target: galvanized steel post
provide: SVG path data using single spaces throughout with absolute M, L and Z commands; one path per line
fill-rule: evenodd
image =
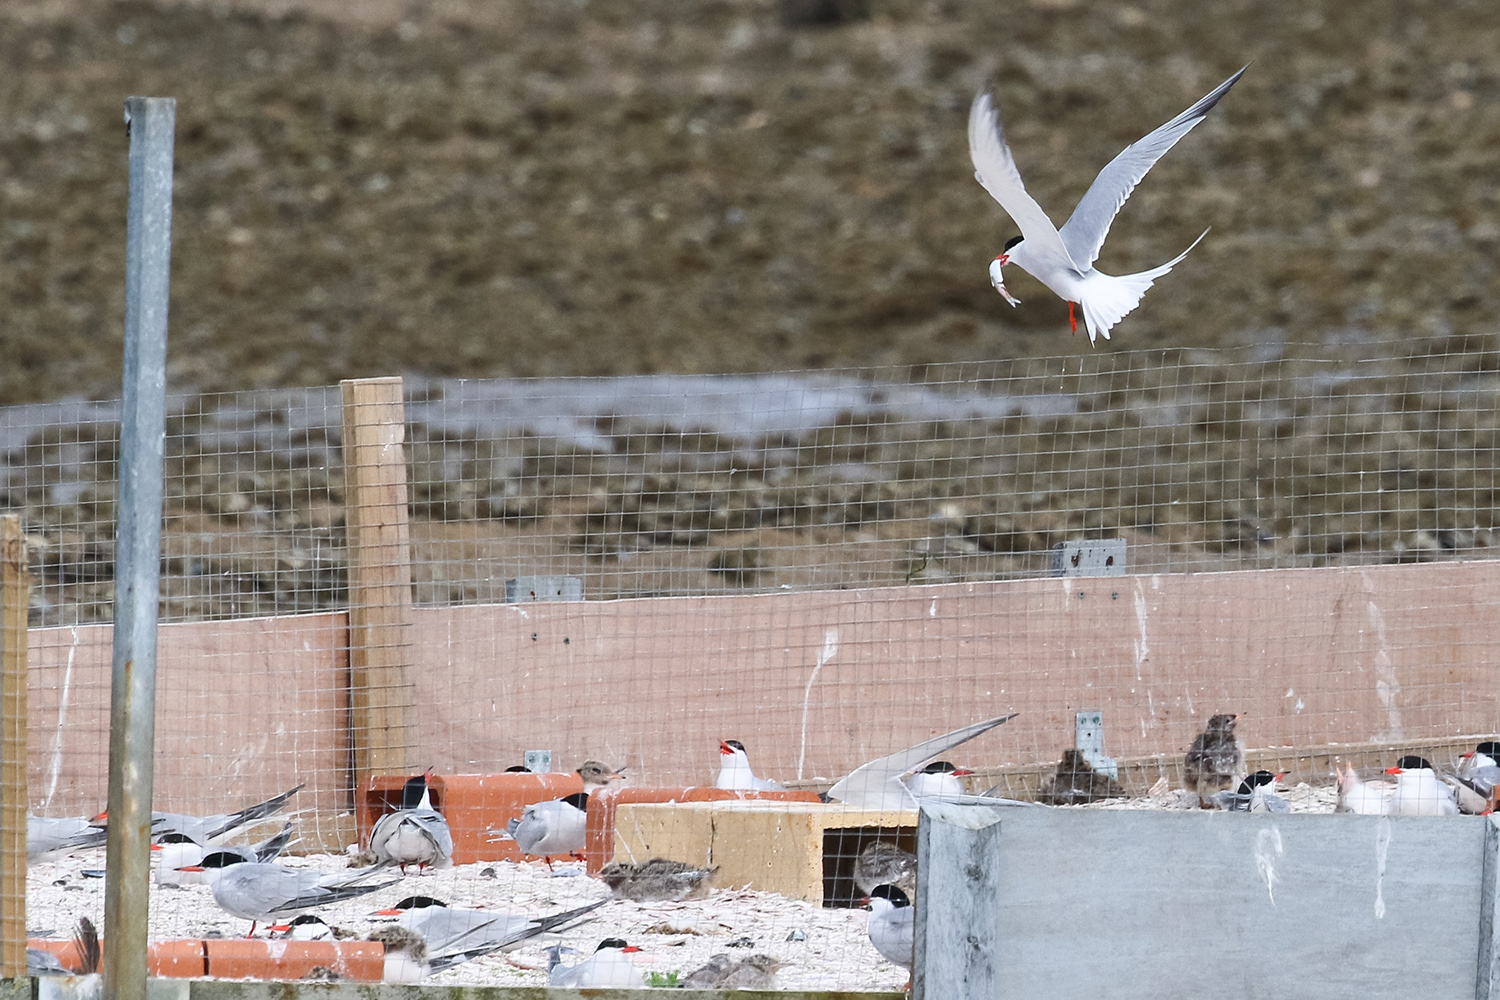
M 130 97 L 124 107 L 129 136 L 129 164 L 124 357 L 113 640 L 105 916 L 104 990 L 107 1000 L 145 1000 L 154 733 L 156 656 L 165 433 L 165 382 L 175 110 L 175 99 Z

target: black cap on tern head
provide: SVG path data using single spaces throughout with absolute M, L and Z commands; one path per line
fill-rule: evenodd
M 1248 775 L 1240 784 L 1237 793 L 1243 795 L 1251 794 L 1256 787 L 1272 785 L 1276 779 L 1276 775 L 1266 770 L 1259 770 Z
M 596 948 L 596 952 L 607 948 L 614 948 L 623 949 L 629 947 L 627 943 L 624 939 L 611 937 L 600 941 Z
M 244 858 L 232 853 L 223 851 L 215 851 L 205 855 L 199 863 L 204 869 L 223 869 L 235 864 L 244 863 Z
M 433 897 L 422 895 L 417 895 L 404 898 L 393 905 L 391 909 L 407 910 L 434 907 L 445 907 L 449 905 L 443 900 Z
M 733 748 L 742 752 L 745 752 L 745 745 L 740 741 L 731 739 L 723 741 L 725 744 Z
M 1400 757 L 1396 765 L 1399 768 L 1405 770 L 1425 769 L 1430 770 L 1435 770 L 1432 764 L 1426 759 L 1416 755 L 1408 755 Z
M 887 899 L 894 907 L 898 908 L 911 905 L 909 898 L 900 888 L 887 884 L 874 887 L 870 893 L 871 898 L 879 897 Z
M 935 761 L 929 763 L 920 769 L 920 773 L 927 773 L 931 774 L 948 773 L 958 770 L 956 766 L 950 762 L 946 761 Z
M 1017 235 L 1011 238 L 1004 244 L 1002 252 L 1009 251 L 1014 246 L 1022 241 L 1025 237 Z
M 1500 742 L 1494 741 L 1486 741 L 1479 743 L 1476 747 L 1476 752 L 1494 758 L 1500 758 Z

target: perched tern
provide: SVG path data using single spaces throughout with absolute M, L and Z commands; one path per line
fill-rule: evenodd
M 404 874 L 406 865 L 415 864 L 420 869 L 429 865 L 438 868 L 452 867 L 453 841 L 447 820 L 432 807 L 427 780 L 429 771 L 408 779 L 403 788 L 402 808 L 379 818 L 372 830 L 368 847 L 378 861 L 397 864 Z
M 549 864 L 553 856 L 583 854 L 587 841 L 586 833 L 588 793 L 580 792 L 559 799 L 526 805 L 521 817 L 510 821 L 508 832 L 523 853 L 546 858 Z
M 545 917 L 535 917 L 507 912 L 451 907 L 440 899 L 426 896 L 413 896 L 401 900 L 389 908 L 377 911 L 371 916 L 395 916 L 397 924 L 420 935 L 425 942 L 431 962 L 447 967 L 459 963 L 446 961 L 450 957 L 461 956 L 460 962 L 493 951 L 510 951 L 531 938 L 563 928 L 608 902 L 604 900 Z
M 271 815 L 283 808 L 292 796 L 305 787 L 305 783 L 234 813 L 199 816 L 161 812 L 153 812 L 152 838 L 171 833 L 179 834 L 205 847 L 239 828 Z M 107 820 L 107 812 L 102 812 L 94 819 L 100 821 Z
M 1217 714 L 1210 719 L 1204 731 L 1196 736 L 1185 756 L 1185 778 L 1188 789 L 1197 793 L 1202 808 L 1211 808 L 1214 793 L 1232 788 L 1247 776 L 1244 749 L 1234 732 L 1239 714 Z
M 515 840 L 523 853 L 546 858 L 549 864 L 551 857 L 561 855 L 581 855 L 586 846 L 586 823 L 588 794 L 623 778 L 624 767 L 617 770 L 596 760 L 589 760 L 576 769 L 584 784 L 584 791 L 563 797 L 526 806 L 521 816 L 509 821 L 504 835 Z
M 912 774 L 906 781 L 907 788 L 913 796 L 919 799 L 925 796 L 960 796 L 968 794 L 959 778 L 963 776 L 972 775 L 974 771 L 959 768 L 947 761 L 934 761 L 927 764 Z
M 1063 750 L 1062 758 L 1053 776 L 1044 782 L 1036 800 L 1049 805 L 1076 805 L 1125 796 L 1124 790 L 1108 775 L 1094 770 L 1082 752 L 1073 748 Z
M 1453 791 L 1439 779 L 1435 769 L 1425 758 L 1409 755 L 1400 758 L 1396 766 L 1387 769 L 1385 773 L 1396 776 L 1396 787 L 1389 801 L 1390 815 L 1423 816 L 1458 815 L 1459 810 Z
M 1457 776 L 1459 780 L 1480 797 L 1488 801 L 1493 796 L 1494 790 L 1500 783 L 1500 744 L 1494 741 L 1487 741 L 1479 743 L 1475 750 L 1462 754 Z
M 303 941 L 331 941 L 339 938 L 334 928 L 321 918 L 313 914 L 303 914 L 291 920 L 289 924 L 272 926 L 269 930 L 280 931 L 283 939 Z
M 721 757 L 720 768 L 715 784 L 717 788 L 735 790 L 760 790 L 781 791 L 785 790 L 785 786 L 772 780 L 756 776 L 752 771 L 744 744 L 737 740 L 724 740 L 719 743 Z
M 896 886 L 882 885 L 873 889 L 867 901 L 872 913 L 867 926 L 868 939 L 882 957 L 910 972 L 914 963 L 914 935 L 915 913 L 906 894 Z
M 1275 792 L 1275 784 L 1287 775 L 1286 771 L 1274 773 L 1264 770 L 1259 770 L 1248 775 L 1234 791 L 1226 789 L 1213 794 L 1210 799 L 1216 808 L 1227 811 L 1287 813 L 1291 811 L 1290 803 Z
M 1360 815 L 1387 815 L 1390 811 L 1390 801 L 1395 789 L 1394 784 L 1385 781 L 1367 782 L 1361 780 L 1350 763 L 1346 762 L 1344 770 L 1338 774 L 1338 799 L 1335 811 L 1352 813 Z
M 629 945 L 621 938 L 607 938 L 599 943 L 593 956 L 582 962 L 569 966 L 561 965 L 556 949 L 552 953 L 553 963 L 549 965 L 549 985 L 582 988 L 607 987 L 642 987 L 643 975 L 628 958 L 629 954 L 638 952 L 639 948 Z
M 663 858 L 653 858 L 641 864 L 613 860 L 598 872 L 598 878 L 609 886 L 614 896 L 639 902 L 650 901 L 677 901 L 702 897 L 708 894 L 711 881 L 718 871 L 719 867 L 703 868 Z
M 53 860 L 73 851 L 105 845 L 107 837 L 107 829 L 99 818 L 93 820 L 83 817 L 68 817 L 52 818 L 27 815 L 27 864 Z
M 980 92 L 972 103 L 968 126 L 971 159 L 979 182 L 1020 228 L 1022 235 L 1011 240 L 989 266 L 992 285 L 1014 307 L 1020 304 L 1003 284 L 1003 266 L 1013 263 L 1025 270 L 1069 303 L 1070 324 L 1076 333 L 1075 303 L 1081 305 L 1091 345 L 1101 336 L 1108 341 L 1111 328 L 1136 307 L 1147 289 L 1179 263 L 1203 236 L 1169 262 L 1143 272 L 1120 276 L 1107 275 L 1093 267 L 1116 214 L 1152 166 L 1177 142 L 1197 125 L 1245 72 L 1246 66 L 1174 119 L 1124 149 L 1099 174 L 1060 231 L 1024 187 L 989 93 Z
M 271 863 L 246 863 L 233 853 L 215 851 L 205 856 L 199 865 L 188 867 L 184 870 L 206 872 L 216 904 L 228 914 L 253 922 L 248 936 L 253 936 L 256 924 L 296 916 L 312 908 L 359 896 L 397 884 L 399 879 L 375 883 L 365 881 L 383 867 L 363 869 L 352 875 L 343 873 L 326 874 L 315 871 L 293 869 Z
M 205 854 L 211 851 L 233 854 L 242 862 L 268 862 L 274 860 L 291 843 L 293 826 L 289 821 L 273 836 L 259 843 L 248 846 L 219 846 L 208 849 L 183 834 L 173 832 L 160 836 L 153 852 L 158 856 L 154 880 L 159 885 L 184 884 L 201 884 L 208 880 L 202 871 L 184 871 L 189 868 L 200 867 Z
M 1012 713 L 958 729 L 862 765 L 836 783 L 827 793 L 828 798 L 856 808 L 875 810 L 907 810 L 916 808 L 917 800 L 909 786 L 901 780 L 903 776 L 927 761 L 1002 724 L 1016 715 Z M 974 796 L 942 795 L 944 799 L 973 800 L 994 806 L 998 800 Z

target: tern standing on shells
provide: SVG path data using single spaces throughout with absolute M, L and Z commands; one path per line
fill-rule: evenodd
M 978 181 L 1012 218 L 1021 231 L 992 262 L 989 269 L 992 284 L 1013 308 L 1021 304 L 1003 284 L 1003 266 L 1014 262 L 1068 302 L 1070 325 L 1076 333 L 1075 303 L 1081 306 L 1092 346 L 1100 335 L 1108 341 L 1111 328 L 1136 307 L 1155 280 L 1170 272 L 1207 233 L 1207 229 L 1185 251 L 1163 265 L 1131 275 L 1112 276 L 1093 268 L 1114 218 L 1136 186 L 1163 155 L 1199 123 L 1245 72 L 1247 65 L 1185 111 L 1125 149 L 1101 171 L 1060 231 L 1025 189 L 989 93 L 978 93 L 971 107 L 968 127 L 971 157 Z

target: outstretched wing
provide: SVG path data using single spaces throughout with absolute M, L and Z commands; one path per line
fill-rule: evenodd
M 1098 256 L 1114 218 L 1139 182 L 1164 154 L 1199 123 L 1246 71 L 1248 64 L 1185 111 L 1119 153 L 1098 175 L 1070 217 L 1060 230 L 1060 236 L 1072 260 L 1085 269 L 1091 266 Z
M 1078 270 L 1055 226 L 1025 188 L 1003 134 L 998 115 L 989 94 L 981 92 L 974 98 L 969 118 L 969 143 L 976 179 L 1017 224 L 1033 256 L 1041 262 L 1052 258 L 1057 264 Z
M 898 752 L 863 764 L 835 784 L 827 793 L 829 798 L 859 808 L 882 809 L 912 808 L 915 801 L 899 777 L 929 760 L 1000 725 L 1014 717 L 1016 712 L 961 728 L 928 740 Z

